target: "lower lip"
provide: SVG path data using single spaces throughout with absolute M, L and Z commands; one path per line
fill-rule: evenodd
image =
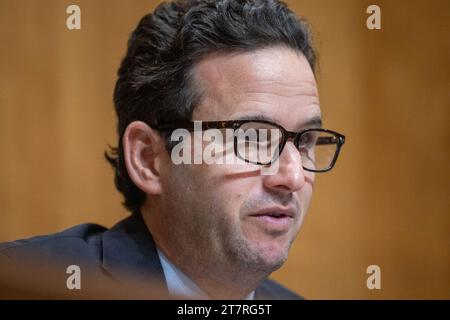
M 293 218 L 289 216 L 284 216 L 276 217 L 268 215 L 259 215 L 255 216 L 250 216 L 254 222 L 261 226 L 265 229 L 272 231 L 278 231 L 280 232 L 289 230 L 292 224 L 293 220 Z

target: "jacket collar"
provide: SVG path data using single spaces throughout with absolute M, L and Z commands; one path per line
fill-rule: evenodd
M 163 290 L 162 294 L 167 296 L 167 288 L 162 267 L 159 259 L 154 241 L 140 213 L 135 213 L 121 221 L 104 233 L 102 239 L 103 243 L 102 262 L 103 269 L 115 279 L 125 284 L 130 278 L 136 281 L 143 281 L 149 284 L 154 284 L 156 288 Z

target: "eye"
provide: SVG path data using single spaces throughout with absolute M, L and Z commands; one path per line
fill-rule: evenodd
M 318 132 L 314 131 L 309 131 L 304 133 L 303 133 L 300 138 L 298 143 L 300 148 L 309 148 L 315 145 L 317 141 L 319 134 Z

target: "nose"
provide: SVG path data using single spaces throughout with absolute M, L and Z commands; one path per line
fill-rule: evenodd
M 305 183 L 305 171 L 302 166 L 301 156 L 299 151 L 291 141 L 288 141 L 279 157 L 276 161 L 279 161 L 278 170 L 273 174 L 264 176 L 263 185 L 268 188 L 279 192 L 292 193 L 301 189 Z

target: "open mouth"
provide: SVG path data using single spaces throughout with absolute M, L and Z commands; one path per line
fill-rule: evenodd
M 290 216 L 284 213 L 276 212 L 271 212 L 273 213 L 263 214 L 266 215 L 277 218 L 290 217 Z
M 291 228 L 294 218 L 294 212 L 291 210 L 276 210 L 272 211 L 266 210 L 268 211 L 256 213 L 249 216 L 254 223 L 259 227 L 269 231 L 274 231 L 283 232 L 287 231 Z

